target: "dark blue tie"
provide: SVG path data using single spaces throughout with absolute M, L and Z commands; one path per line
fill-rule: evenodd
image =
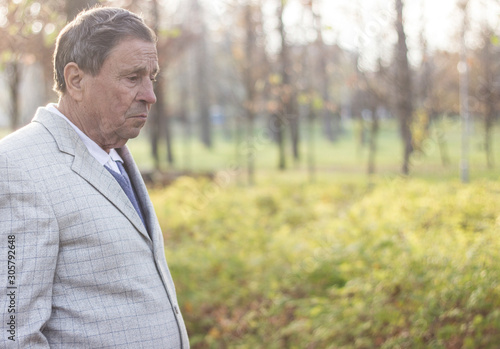
M 145 221 L 143 217 L 142 211 L 138 202 L 133 188 L 128 175 L 123 165 L 120 161 L 115 161 L 119 169 L 121 174 L 114 171 L 107 166 L 104 166 L 113 176 L 117 181 L 122 188 L 140 217 L 145 227 L 147 228 Z

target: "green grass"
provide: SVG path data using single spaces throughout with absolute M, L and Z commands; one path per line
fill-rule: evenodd
M 263 129 L 258 128 L 253 138 L 254 144 L 253 148 L 242 141 L 238 144 L 233 140 L 225 139 L 217 132 L 212 149 L 207 149 L 196 139 L 191 139 L 187 142 L 182 139 L 179 131 L 175 132 L 173 147 L 175 158 L 174 166 L 167 166 L 164 145 L 162 145 L 161 162 L 163 171 L 228 171 L 237 167 L 243 175 L 246 168 L 246 154 L 250 151 L 255 160 L 257 178 L 276 172 L 278 159 L 277 145 L 264 136 Z M 345 131 L 338 141 L 331 143 L 321 136 L 319 130 L 315 131 L 316 136 L 313 143 L 315 168 L 316 172 L 344 176 L 367 176 L 368 145 L 360 146 L 352 124 L 347 123 Z M 440 148 L 437 139 L 436 130 L 439 124 L 431 128 L 431 134 L 423 144 L 423 152 L 415 152 L 411 160 L 410 171 L 413 176 L 448 180 L 460 177 L 459 169 L 461 154 L 461 133 L 460 122 L 456 120 L 447 120 L 442 137 L 445 141 L 449 160 L 449 165 L 442 165 Z M 395 121 L 383 121 L 377 140 L 376 172 L 379 177 L 399 176 L 402 163 L 402 146 Z M 469 140 L 470 179 L 484 178 L 499 179 L 495 169 L 487 169 L 486 158 L 483 149 L 482 125 L 478 123 Z M 291 158 L 291 145 L 287 143 L 287 169 L 307 175 L 310 150 L 307 130 L 302 129 L 302 141 L 300 149 L 301 158 L 297 163 Z M 153 162 L 150 155 L 150 146 L 144 134 L 137 139 L 129 141 L 129 145 L 140 167 L 144 169 L 153 169 Z M 493 152 L 499 164 L 500 143 L 495 140 L 500 138 L 500 132 L 497 126 L 494 131 L 494 146 Z
M 154 190 L 151 194 L 165 236 L 167 256 L 194 348 L 264 348 L 268 349 L 309 348 L 313 349 L 422 348 L 496 348 L 500 340 L 500 254 L 500 214 L 498 208 L 500 185 L 497 181 L 478 180 L 470 184 L 463 184 L 456 180 L 434 181 L 399 177 L 378 179 L 368 183 L 355 178 L 339 179 L 322 175 L 315 183 L 308 183 L 293 175 L 270 174 L 256 186 L 224 185 L 185 177 L 163 190 Z
M 354 135 L 348 132 L 337 144 L 318 139 L 315 149 L 318 171 L 314 182 L 309 181 L 305 161 L 283 173 L 275 170 L 276 152 L 274 144 L 266 144 L 257 151 L 257 186 L 246 186 L 244 171 L 236 173 L 229 180 L 209 181 L 183 177 L 168 188 L 153 190 L 151 194 L 165 237 L 167 258 L 177 286 L 180 301 L 194 348 L 309 348 L 313 349 L 430 348 L 496 348 L 500 339 L 500 287 L 498 282 L 500 215 L 497 208 L 500 192 L 497 170 L 486 168 L 479 129 L 472 135 L 470 143 L 470 184 L 461 184 L 459 178 L 460 142 L 460 123 L 451 124 L 445 135 L 450 157 L 450 166 L 442 166 L 437 142 L 431 138 L 425 146 L 425 156 L 413 158 L 410 178 L 399 176 L 401 146 L 394 123 L 385 123 L 379 137 L 378 174 L 368 179 L 365 172 L 366 149 L 357 149 Z M 212 152 L 198 145 L 194 149 L 201 154 L 192 168 L 224 173 L 234 154 L 231 143 L 218 142 Z M 495 154 L 500 151 L 496 143 Z
M 161 143 L 160 150 L 161 169 L 166 171 L 215 172 L 219 171 L 232 172 L 238 167 L 239 178 L 245 182 L 246 157 L 249 152 L 255 160 L 257 179 L 276 172 L 278 159 L 277 146 L 267 136 L 265 125 L 261 124 L 256 127 L 255 135 L 251 139 L 251 146 L 245 141 L 238 141 L 225 137 L 220 129 L 214 130 L 214 143 L 211 149 L 204 147 L 199 140 L 193 137 L 187 140 L 182 137 L 184 131 L 177 126 L 174 130 L 173 145 L 175 162 L 173 166 L 167 166 L 165 144 Z M 459 168 L 461 153 L 461 127 L 459 119 L 448 119 L 431 126 L 431 135 L 425 140 L 423 153 L 416 152 L 411 159 L 410 172 L 414 177 L 446 180 L 459 178 Z M 353 122 L 346 122 L 344 134 L 334 143 L 327 141 L 316 127 L 312 153 L 314 157 L 315 170 L 319 173 L 343 177 L 366 177 L 368 150 L 366 145 L 360 147 Z M 376 161 L 376 172 L 378 177 L 399 176 L 402 164 L 402 143 L 399 137 L 397 123 L 393 120 L 383 120 L 377 140 L 378 147 Z M 499 179 L 496 170 L 487 168 L 483 147 L 482 125 L 478 121 L 470 137 L 470 179 L 486 178 Z M 309 134 L 307 129 L 301 128 L 300 161 L 293 161 L 291 154 L 291 147 L 287 138 L 287 170 L 307 178 L 310 149 L 310 143 L 307 138 Z M 148 130 L 144 130 L 137 139 L 130 140 L 128 144 L 140 168 L 146 171 L 152 170 L 154 165 L 147 136 Z M 446 144 L 450 163 L 446 166 L 441 163 L 440 153 L 436 132 L 439 128 L 443 130 L 442 134 Z M 495 158 L 499 164 L 500 144 L 500 130 L 496 126 L 493 137 Z M 9 132 L 0 129 L 0 138 Z

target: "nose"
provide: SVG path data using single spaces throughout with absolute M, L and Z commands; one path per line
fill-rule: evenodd
M 155 94 L 154 92 L 154 88 L 153 81 L 152 81 L 148 78 L 144 78 L 138 95 L 138 99 L 142 102 L 146 103 L 146 104 L 150 105 L 155 103 L 157 99 Z

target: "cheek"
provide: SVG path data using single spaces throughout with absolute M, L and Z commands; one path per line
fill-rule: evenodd
M 118 114 L 125 115 L 128 110 L 129 110 L 135 99 L 135 95 L 133 91 L 125 88 L 115 90 L 111 95 L 107 97 L 107 102 L 110 108 L 113 113 Z
M 102 120 L 102 115 L 109 115 L 112 107 L 116 101 L 116 96 L 112 94 L 110 90 L 105 88 L 100 84 L 96 84 L 94 89 L 88 94 L 85 103 L 88 108 L 89 109 L 93 110 L 96 115 Z

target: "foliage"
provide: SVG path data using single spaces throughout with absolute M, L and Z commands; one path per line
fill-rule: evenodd
M 172 186 L 151 192 L 165 236 L 167 255 L 194 348 L 494 348 L 500 341 L 500 260 L 499 249 L 500 215 L 497 209 L 500 183 L 487 181 L 466 185 L 455 182 L 432 183 L 421 180 L 393 179 L 368 185 L 345 180 L 336 184 L 324 179 L 314 184 L 300 184 L 290 179 L 264 183 L 258 187 L 243 187 L 229 184 L 223 187 L 209 181 L 181 178 Z

